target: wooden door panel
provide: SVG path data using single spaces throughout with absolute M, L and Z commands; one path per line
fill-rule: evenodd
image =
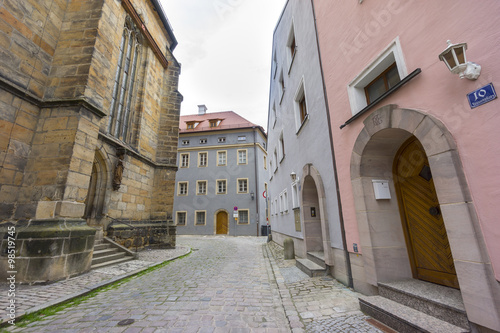
M 395 165 L 395 177 L 402 214 L 403 224 L 407 238 L 407 244 L 415 275 L 420 279 L 453 287 L 458 288 L 458 284 L 452 255 L 443 218 L 437 209 L 433 215 L 430 211 L 432 207 L 439 207 L 439 203 L 435 189 L 427 158 L 423 149 L 418 141 L 414 138 L 406 143 L 396 158 Z
M 220 212 L 217 214 L 216 229 L 216 234 L 228 234 L 228 214 L 225 212 Z

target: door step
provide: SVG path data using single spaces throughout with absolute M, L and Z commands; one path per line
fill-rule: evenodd
M 311 277 L 323 276 L 326 275 L 326 269 L 323 267 L 308 259 L 296 259 L 296 267 L 297 267 L 306 274 Z
M 318 252 L 307 252 L 307 259 L 308 259 L 312 261 L 318 265 L 324 268 L 326 268 L 324 253 L 325 252 L 316 251 Z
M 467 316 L 459 290 L 454 289 L 418 280 L 407 280 L 387 283 L 379 283 L 379 296 L 360 297 L 360 306 L 362 311 L 396 330 L 404 332 L 470 332 Z
M 381 296 L 359 297 L 360 307 L 363 312 L 399 332 L 418 333 L 422 332 L 429 333 L 467 333 L 471 331 L 454 325 L 447 322 L 426 314 Z

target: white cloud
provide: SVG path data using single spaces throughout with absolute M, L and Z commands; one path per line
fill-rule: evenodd
M 162 4 L 170 21 L 179 44 L 173 53 L 182 65 L 179 90 L 185 96 L 181 111 L 183 115 L 197 113 L 197 104 L 206 104 L 209 112 L 225 111 L 232 110 L 251 121 L 266 128 L 267 121 L 269 83 L 271 59 L 272 35 L 286 0 L 162 0 Z

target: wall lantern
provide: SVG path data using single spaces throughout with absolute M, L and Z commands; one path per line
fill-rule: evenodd
M 292 171 L 290 175 L 291 178 L 293 182 L 295 182 L 297 178 L 296 173 Z
M 467 62 L 466 55 L 467 43 L 451 44 L 451 40 L 447 40 L 448 46 L 439 56 L 440 61 L 444 61 L 450 71 L 455 74 L 459 75 L 461 79 L 466 78 L 471 80 L 475 80 L 479 77 L 481 70 L 481 66 L 475 63 L 471 62 Z
M 255 196 L 254 192 L 252 192 L 250 193 L 251 199 L 252 200 L 254 200 Z

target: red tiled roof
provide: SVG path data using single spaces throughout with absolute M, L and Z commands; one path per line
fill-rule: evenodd
M 179 133 L 200 132 L 207 131 L 224 130 L 240 128 L 261 127 L 250 122 L 244 118 L 232 111 L 225 111 L 221 112 L 207 113 L 203 115 L 197 115 L 199 114 L 182 116 L 181 115 L 179 125 Z M 219 126 L 215 127 L 210 127 L 210 120 L 221 120 Z M 187 129 L 187 122 L 198 122 L 197 126 L 193 129 Z

